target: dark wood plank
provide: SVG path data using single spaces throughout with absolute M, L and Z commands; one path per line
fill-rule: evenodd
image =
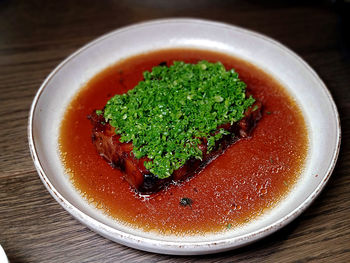
M 181 0 L 175 1 L 137 0 L 123 1 L 22 1 L 0 0 L 0 180 L 0 242 L 12 262 L 200 262 L 350 262 L 350 256 L 350 147 L 349 143 L 350 133 L 350 62 L 346 56 L 349 52 L 341 34 L 344 26 L 340 24 L 339 14 L 330 1 L 263 1 L 211 1 L 207 0 L 191 1 Z M 27 143 L 26 127 L 28 114 L 32 99 L 44 79 L 57 64 L 76 49 L 102 34 L 131 23 L 166 17 L 196 17 L 226 22 L 263 33 L 285 44 L 303 57 L 317 72 L 329 88 L 336 102 L 341 116 L 343 141 L 338 163 L 326 188 L 308 210 L 286 227 L 265 239 L 245 247 L 225 253 L 193 257 L 184 257 L 161 255 L 139 251 L 114 243 L 96 234 L 74 219 L 54 201 L 41 182 L 32 164 Z

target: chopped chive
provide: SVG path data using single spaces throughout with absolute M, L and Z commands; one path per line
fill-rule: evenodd
M 245 93 L 246 84 L 238 78 L 238 73 L 233 70 L 226 71 L 225 67 L 220 63 L 210 63 L 206 61 L 201 61 L 196 64 L 189 64 L 182 62 L 175 62 L 169 67 L 163 64 L 143 73 L 144 79 L 125 94 L 113 96 L 107 103 L 104 110 L 104 117 L 109 124 L 116 128 L 115 132 L 121 135 L 120 142 L 133 142 L 133 153 L 136 158 L 148 157 L 150 161 L 143 162 L 146 168 L 160 179 L 169 177 L 176 170 L 182 166 L 190 159 L 202 159 L 203 152 L 198 147 L 201 143 L 200 138 L 205 138 L 208 143 L 207 148 L 209 152 L 213 150 L 216 142 L 229 133 L 223 129 L 216 133 L 218 127 L 223 124 L 238 122 L 244 117 L 244 112 L 255 103 L 254 97 L 247 97 Z M 98 115 L 103 111 L 96 111 Z M 254 105 L 253 110 L 258 108 Z

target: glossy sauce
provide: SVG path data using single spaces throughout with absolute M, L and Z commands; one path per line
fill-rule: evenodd
M 307 155 L 308 143 L 308 134 L 305 122 L 299 108 L 279 83 L 261 70 L 244 61 L 216 52 L 196 50 L 163 50 L 132 57 L 108 68 L 90 80 L 75 97 L 68 108 L 62 122 L 59 141 L 62 159 L 74 185 L 89 201 L 121 222 L 149 231 L 156 231 L 167 234 L 180 234 L 213 232 L 231 228 L 248 221 L 274 205 L 290 191 L 301 173 Z M 87 116 L 94 110 L 103 108 L 109 98 L 116 94 L 124 93 L 142 80 L 142 72 L 165 61 L 170 65 L 172 61 L 177 60 L 194 63 L 204 59 L 213 62 L 221 61 L 227 69 L 235 68 L 255 98 L 261 101 L 264 106 L 263 117 L 259 122 L 250 139 L 243 139 L 232 145 L 220 156 L 212 162 L 201 172 L 180 185 L 172 185 L 166 189 L 147 197 L 139 197 L 124 179 L 120 171 L 109 166 L 105 160 L 100 157 L 91 141 L 92 128 Z M 190 198 L 193 202 L 191 206 L 180 206 L 180 200 L 185 197 Z

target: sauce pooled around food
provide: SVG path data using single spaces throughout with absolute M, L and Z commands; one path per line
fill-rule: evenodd
M 274 206 L 293 186 L 301 173 L 307 155 L 308 139 L 306 124 L 298 106 L 278 82 L 264 72 L 249 63 L 227 55 L 210 51 L 186 49 L 173 49 L 153 52 L 132 57 L 122 61 L 106 69 L 90 80 L 71 102 L 65 114 L 61 127 L 59 141 L 62 159 L 74 185 L 87 200 L 122 222 L 149 231 L 153 230 L 165 234 L 191 234 L 220 231 L 246 222 Z M 215 62 L 219 61 L 228 69 L 234 68 L 239 74 L 239 78 L 247 84 L 247 88 L 252 95 L 264 105 L 263 117 L 253 132 L 251 138 L 240 140 L 232 145 L 220 156 L 209 164 L 198 174 L 186 182 L 168 187 L 147 197 L 141 197 L 134 192 L 123 178 L 121 171 L 112 168 L 97 152 L 91 140 L 91 125 L 86 116 L 96 109 L 102 109 L 108 100 L 116 94 L 123 94 L 138 84 L 143 78 L 142 73 L 164 62 L 169 66 L 174 61 L 183 61 L 187 63 L 196 63 L 201 60 Z

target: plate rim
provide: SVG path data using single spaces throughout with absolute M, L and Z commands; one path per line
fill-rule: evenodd
M 151 252 L 176 255 L 192 255 L 216 253 L 240 247 L 256 241 L 275 232 L 289 223 L 307 209 L 320 193 L 328 181 L 335 167 L 339 155 L 341 140 L 341 125 L 338 111 L 332 95 L 322 80 L 314 70 L 298 55 L 286 46 L 275 40 L 263 34 L 231 24 L 204 19 L 188 18 L 165 18 L 136 23 L 118 28 L 95 39 L 82 46 L 57 65 L 46 78 L 38 90 L 34 98 L 29 112 L 27 132 L 30 152 L 36 169 L 41 180 L 49 192 L 60 205 L 75 218 L 91 229 L 105 237 L 119 243 L 135 248 Z M 182 241 L 182 243 L 139 236 L 131 233 L 127 233 L 104 224 L 104 223 L 86 214 L 73 205 L 58 192 L 47 177 L 41 164 L 39 156 L 36 149 L 33 132 L 33 128 L 34 114 L 41 95 L 49 82 L 61 68 L 75 57 L 87 49 L 112 36 L 136 28 L 146 27 L 159 24 L 165 24 L 167 23 L 194 23 L 205 24 L 242 32 L 240 33 L 251 35 L 264 40 L 280 48 L 296 59 L 311 73 L 326 95 L 331 104 L 333 112 L 336 117 L 336 136 L 337 134 L 335 149 L 330 160 L 331 164 L 328 168 L 325 176 L 312 193 L 295 209 L 283 217 L 271 224 L 261 229 L 235 237 L 228 238 L 212 241 Z M 92 226 L 87 224 L 88 221 Z

